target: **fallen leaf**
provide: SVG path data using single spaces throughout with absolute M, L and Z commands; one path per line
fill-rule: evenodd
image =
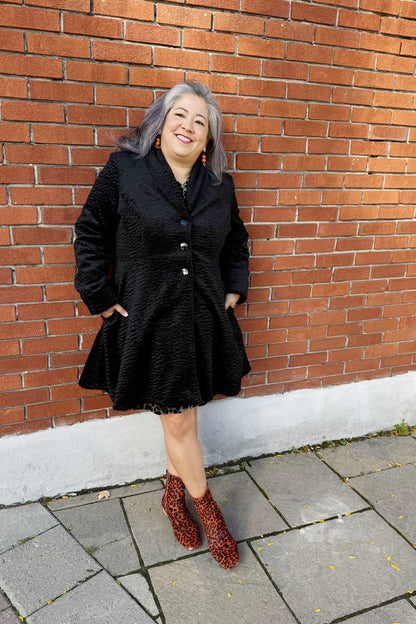
M 170 584 L 173 586 L 176 585 L 176 581 L 174 581 Z
M 241 584 L 242 584 L 242 580 L 240 578 L 238 582 Z
M 107 499 L 110 497 L 110 492 L 109 490 L 105 490 L 98 493 L 98 500 Z
M 330 565 L 329 568 L 332 569 L 336 569 L 336 566 Z
M 403 517 L 403 515 L 402 515 L 398 517 L 398 519 L 402 519 Z
M 258 547 L 257 550 L 258 551 L 262 550 L 263 547 Z
M 320 612 L 320 608 L 316 609 L 315 608 L 315 613 L 319 613 Z
M 304 509 L 306 509 L 307 511 L 308 507 L 307 505 L 306 505 L 304 505 Z
M 270 546 L 274 544 L 274 542 L 271 542 L 266 545 L 269 546 Z
M 390 565 L 395 569 L 399 571 L 401 571 L 401 569 L 397 566 L 395 564 L 391 563 Z
M 229 591 L 227 595 L 229 596 L 227 597 L 231 597 L 231 593 Z
M 354 559 L 357 557 L 355 556 L 349 556 L 350 559 Z
M 387 558 L 388 562 L 391 558 L 391 556 L 388 556 Z

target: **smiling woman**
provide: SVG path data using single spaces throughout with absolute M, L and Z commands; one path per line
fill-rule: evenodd
M 221 142 L 221 113 L 208 88 L 200 83 L 180 83 L 152 104 L 133 136 L 123 138 L 95 183 L 76 225 L 75 251 L 77 268 L 75 284 L 91 313 L 100 313 L 104 320 L 81 375 L 80 386 L 107 390 L 117 410 L 148 410 L 159 415 L 163 428 L 167 459 L 167 483 L 162 505 L 172 524 L 175 536 L 183 546 L 192 550 L 201 544 L 198 527 L 185 505 L 185 486 L 189 492 L 206 533 L 211 552 L 222 568 L 233 568 L 238 562 L 238 549 L 207 486 L 197 424 L 197 406 L 206 404 L 217 394 L 232 396 L 240 393 L 242 377 L 251 370 L 244 349 L 242 335 L 233 311 L 234 306 L 245 301 L 248 287 L 248 264 L 247 233 L 238 211 L 232 177 L 224 172 L 226 158 Z M 115 258 L 110 271 L 110 258 Z

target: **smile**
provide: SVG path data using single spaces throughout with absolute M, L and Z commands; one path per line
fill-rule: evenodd
M 188 143 L 192 142 L 192 140 L 185 136 L 177 133 L 176 138 L 183 143 Z

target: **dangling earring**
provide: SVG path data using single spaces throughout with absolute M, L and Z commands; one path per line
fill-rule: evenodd
M 204 149 L 203 153 L 202 151 L 201 160 L 204 167 L 206 166 L 206 150 Z
M 156 149 L 160 149 L 161 145 L 161 142 L 160 135 L 157 135 L 155 142 L 155 144 L 154 144 Z

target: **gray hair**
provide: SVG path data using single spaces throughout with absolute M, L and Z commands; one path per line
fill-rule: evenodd
M 221 141 L 222 121 L 222 115 L 217 103 L 213 97 L 210 89 L 202 83 L 195 81 L 191 81 L 177 84 L 155 101 L 147 110 L 140 126 L 135 129 L 132 135 L 123 136 L 115 142 L 119 150 L 135 152 L 140 159 L 147 155 L 152 147 L 157 136 L 164 124 L 166 116 L 179 98 L 188 93 L 196 95 L 204 100 L 208 110 L 208 142 L 206 150 L 207 163 L 210 167 L 217 183 L 221 182 L 223 173 L 227 164 L 227 158 Z

